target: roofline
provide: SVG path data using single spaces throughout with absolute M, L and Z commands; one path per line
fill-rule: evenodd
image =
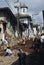
M 27 8 L 28 10 L 28 7 L 26 6 L 22 6 L 19 8 Z

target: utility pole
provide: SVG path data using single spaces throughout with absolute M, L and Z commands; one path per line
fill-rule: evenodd
M 13 6 L 17 9 L 17 27 L 18 39 L 19 37 L 19 11 L 20 5 L 19 7 L 19 0 L 17 0 L 16 4 L 18 4 L 18 5 Z

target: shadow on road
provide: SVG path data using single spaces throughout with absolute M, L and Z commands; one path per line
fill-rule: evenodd
M 21 61 L 23 63 L 19 64 L 20 63 L 19 60 L 19 59 L 15 62 L 14 62 L 10 65 L 40 65 L 44 65 L 44 48 L 41 48 L 39 52 L 35 51 L 34 52 L 30 54 L 25 56 L 25 58 L 22 58 Z
M 27 55 L 25 57 L 23 56 L 23 58 L 19 61 L 19 59 L 16 62 L 14 62 L 11 65 L 44 65 L 44 46 L 43 47 L 41 47 L 41 43 L 40 40 L 37 39 L 35 39 L 35 41 L 34 41 L 34 46 L 31 47 L 30 49 L 33 49 L 34 51 L 31 54 Z M 28 44 L 29 42 L 27 43 L 27 47 L 29 47 L 29 44 Z M 27 48 L 26 48 L 27 49 Z M 29 48 L 28 49 L 29 49 Z M 28 50 L 27 50 L 28 51 Z M 29 52 L 30 52 L 30 51 Z

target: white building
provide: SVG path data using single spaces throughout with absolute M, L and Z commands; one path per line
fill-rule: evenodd
M 30 28 L 31 16 L 30 17 L 27 13 L 28 11 L 28 7 L 24 4 L 23 3 L 20 7 L 19 18 L 21 25 L 23 29 L 21 30 L 21 34 L 24 36 L 29 36 L 30 32 L 29 28 Z M 18 15 L 19 14 L 15 14 L 16 18 Z

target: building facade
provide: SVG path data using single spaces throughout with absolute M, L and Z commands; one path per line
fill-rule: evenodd
M 6 32 L 10 35 L 13 35 L 15 31 L 15 28 L 17 20 L 9 8 L 0 8 L 0 39 L 4 39 L 5 35 L 5 31 Z

